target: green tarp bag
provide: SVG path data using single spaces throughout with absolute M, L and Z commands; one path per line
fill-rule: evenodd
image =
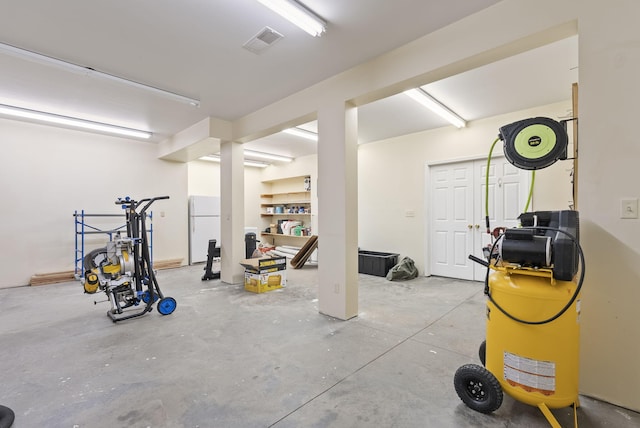
M 386 279 L 391 281 L 398 280 L 407 280 L 415 278 L 418 276 L 418 270 L 415 266 L 414 262 L 411 258 L 407 257 L 403 257 L 401 261 L 390 269 L 386 276 Z

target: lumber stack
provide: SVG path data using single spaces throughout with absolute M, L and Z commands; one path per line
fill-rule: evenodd
M 317 247 L 318 243 L 318 239 L 317 235 L 312 235 L 310 238 L 300 250 L 292 259 L 289 264 L 295 269 L 300 269 L 306 262 L 313 252 Z
M 31 277 L 29 285 L 36 286 L 55 283 L 66 282 L 74 280 L 74 271 L 66 271 L 62 272 L 58 272 L 41 274 L 36 274 Z
M 30 280 L 29 285 L 36 286 L 72 281 L 75 279 L 74 271 L 65 271 L 61 272 L 38 274 L 33 275 Z M 153 267 L 156 270 L 175 268 L 182 266 L 182 259 L 168 259 L 154 262 Z
M 154 261 L 153 264 L 153 269 L 158 270 L 168 269 L 181 267 L 183 259 L 167 259 L 169 260 Z

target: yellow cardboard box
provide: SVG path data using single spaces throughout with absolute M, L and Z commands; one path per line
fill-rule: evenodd
M 282 257 L 249 259 L 245 259 L 241 263 L 245 268 L 245 290 L 256 293 L 262 293 L 286 286 L 286 258 Z
M 245 272 L 245 290 L 256 293 L 262 293 L 281 288 L 286 285 L 285 270 L 265 273 L 257 273 Z

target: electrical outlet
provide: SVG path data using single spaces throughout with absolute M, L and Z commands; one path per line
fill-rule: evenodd
M 626 199 L 621 199 L 620 206 L 620 218 L 625 219 L 638 219 L 638 198 L 628 198 Z

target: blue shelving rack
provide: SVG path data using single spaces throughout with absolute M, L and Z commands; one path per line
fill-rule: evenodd
M 116 217 L 125 218 L 125 214 L 92 214 L 86 213 L 84 209 L 79 211 L 75 210 L 73 215 L 75 226 L 75 230 L 74 277 L 79 280 L 84 274 L 83 262 L 85 254 L 85 235 L 94 234 L 107 234 L 111 242 L 115 234 L 120 233 L 126 235 L 126 223 L 113 229 L 102 229 L 98 227 L 87 224 L 86 218 L 109 217 Z M 153 266 L 153 211 L 147 214 L 149 229 L 146 231 L 149 235 L 149 248 L 151 261 Z

